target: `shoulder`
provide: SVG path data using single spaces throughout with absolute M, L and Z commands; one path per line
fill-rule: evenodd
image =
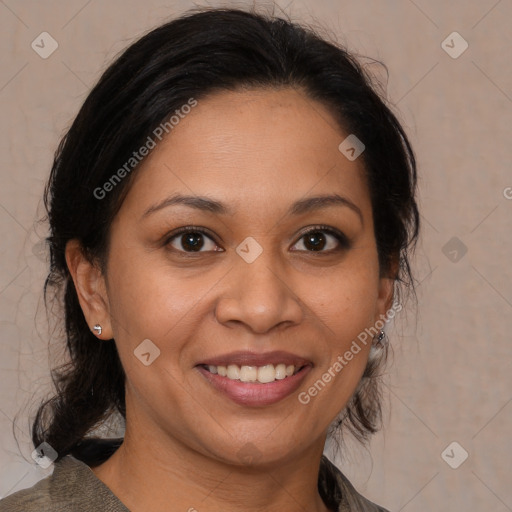
M 83 512 L 101 510 L 107 510 L 113 512 L 123 512 L 128 510 L 94 474 L 87 465 L 68 454 L 57 462 L 52 474 L 38 482 L 32 487 L 15 492 L 0 501 L 0 512 L 67 512 L 71 510 L 79 510 Z
M 41 480 L 31 487 L 26 489 L 20 490 L 8 496 L 0 501 L 0 512 L 62 511 L 65 510 L 64 506 L 69 506 L 69 500 L 66 495 L 68 491 L 72 493 L 73 489 L 69 486 L 63 487 L 58 485 L 60 480 L 56 474 L 60 465 L 62 469 L 62 463 L 55 463 L 53 474 Z M 67 473 L 69 473 L 69 468 L 65 468 Z
M 38 482 L 30 488 L 21 490 L 14 493 L 1 500 L 0 501 L 0 512 L 30 512 L 38 510 L 45 511 L 53 509 L 49 508 L 48 509 L 50 492 L 49 491 L 49 481 L 51 480 L 51 476 L 50 476 Z
M 372 502 L 360 494 L 343 474 L 327 457 L 322 456 L 322 484 L 324 488 L 324 492 L 329 494 L 333 498 L 336 503 L 336 512 L 389 512 L 388 510 Z

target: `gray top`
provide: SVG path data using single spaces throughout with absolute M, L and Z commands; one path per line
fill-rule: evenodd
M 99 511 L 112 512 L 129 512 L 129 510 L 93 472 L 88 465 L 80 461 L 71 455 L 67 455 L 55 463 L 53 474 L 41 480 L 31 487 L 14 493 L 0 501 L 0 512 L 95 512 Z M 366 499 L 358 493 L 339 469 L 323 455 L 321 463 L 318 486 L 320 494 L 327 505 L 337 512 L 388 512 L 387 510 L 376 505 Z

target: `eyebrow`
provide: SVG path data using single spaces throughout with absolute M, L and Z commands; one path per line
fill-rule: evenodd
M 150 207 L 143 213 L 142 218 L 144 218 L 155 212 L 174 205 L 182 205 L 199 210 L 220 215 L 234 215 L 234 210 L 221 202 L 211 198 L 203 196 L 195 196 L 176 194 Z M 332 206 L 338 206 L 347 207 L 355 212 L 363 224 L 363 216 L 360 208 L 349 199 L 338 194 L 331 194 L 327 195 L 318 195 L 298 200 L 291 205 L 287 213 L 289 215 L 300 215 Z

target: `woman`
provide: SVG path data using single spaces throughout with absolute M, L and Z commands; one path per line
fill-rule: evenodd
M 57 152 L 45 196 L 50 228 L 51 269 L 46 285 L 63 294 L 69 364 L 54 371 L 58 394 L 40 407 L 31 430 L 38 464 L 56 463 L 53 474 L 29 489 L 16 492 L 0 502 L 0 511 L 64 510 L 157 511 L 384 511 L 360 495 L 323 453 L 326 440 L 347 428 L 363 441 L 380 426 L 379 377 L 388 350 L 384 324 L 401 307 L 397 301 L 400 284 L 413 284 L 408 258 L 418 235 L 415 158 L 403 128 L 372 86 L 371 80 L 347 51 L 286 20 L 237 10 L 210 9 L 193 11 L 150 32 L 130 47 L 110 66 L 89 95 Z M 125 420 L 124 439 L 102 440 L 88 435 L 115 413 Z

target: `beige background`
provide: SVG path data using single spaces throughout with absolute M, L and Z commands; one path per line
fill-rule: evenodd
M 389 69 L 388 98 L 396 104 L 417 153 L 421 179 L 422 236 L 415 268 L 419 281 L 419 311 L 400 318 L 391 334 L 396 357 L 386 379 L 387 415 L 385 430 L 374 437 L 369 451 L 350 443 L 340 465 L 361 492 L 392 511 L 419 512 L 430 510 L 511 512 L 512 508 L 511 468 L 512 370 L 511 362 L 512 294 L 510 262 L 512 211 L 512 187 L 510 127 L 512 123 L 511 20 L 512 2 L 504 0 L 433 0 L 300 0 L 278 2 L 294 19 L 310 22 L 314 19 L 359 53 L 384 60 Z M 28 430 L 31 398 L 39 398 L 48 391 L 48 330 L 41 294 L 46 266 L 39 242 L 46 229 L 33 223 L 40 211 L 42 190 L 56 145 L 96 79 L 115 54 L 148 29 L 194 5 L 188 1 L 2 0 L 0 4 L 0 35 L 2 54 L 0 77 L 1 130 L 0 205 L 0 440 L 1 446 L 0 497 L 29 486 L 52 471 L 40 469 L 30 457 Z M 57 40 L 59 48 L 45 61 L 31 47 L 31 42 L 45 30 Z M 470 454 L 458 469 L 452 469 L 440 455 L 455 440 Z M 470 44 L 467 50 L 454 60 L 440 45 L 455 30 Z M 457 262 L 451 260 L 460 256 L 463 243 L 468 252 Z M 449 460 L 458 460 L 460 448 L 454 449 Z M 457 245 L 442 249 L 453 236 Z M 198 5 L 221 5 L 214 1 Z M 13 427 L 20 443 L 14 442 Z

